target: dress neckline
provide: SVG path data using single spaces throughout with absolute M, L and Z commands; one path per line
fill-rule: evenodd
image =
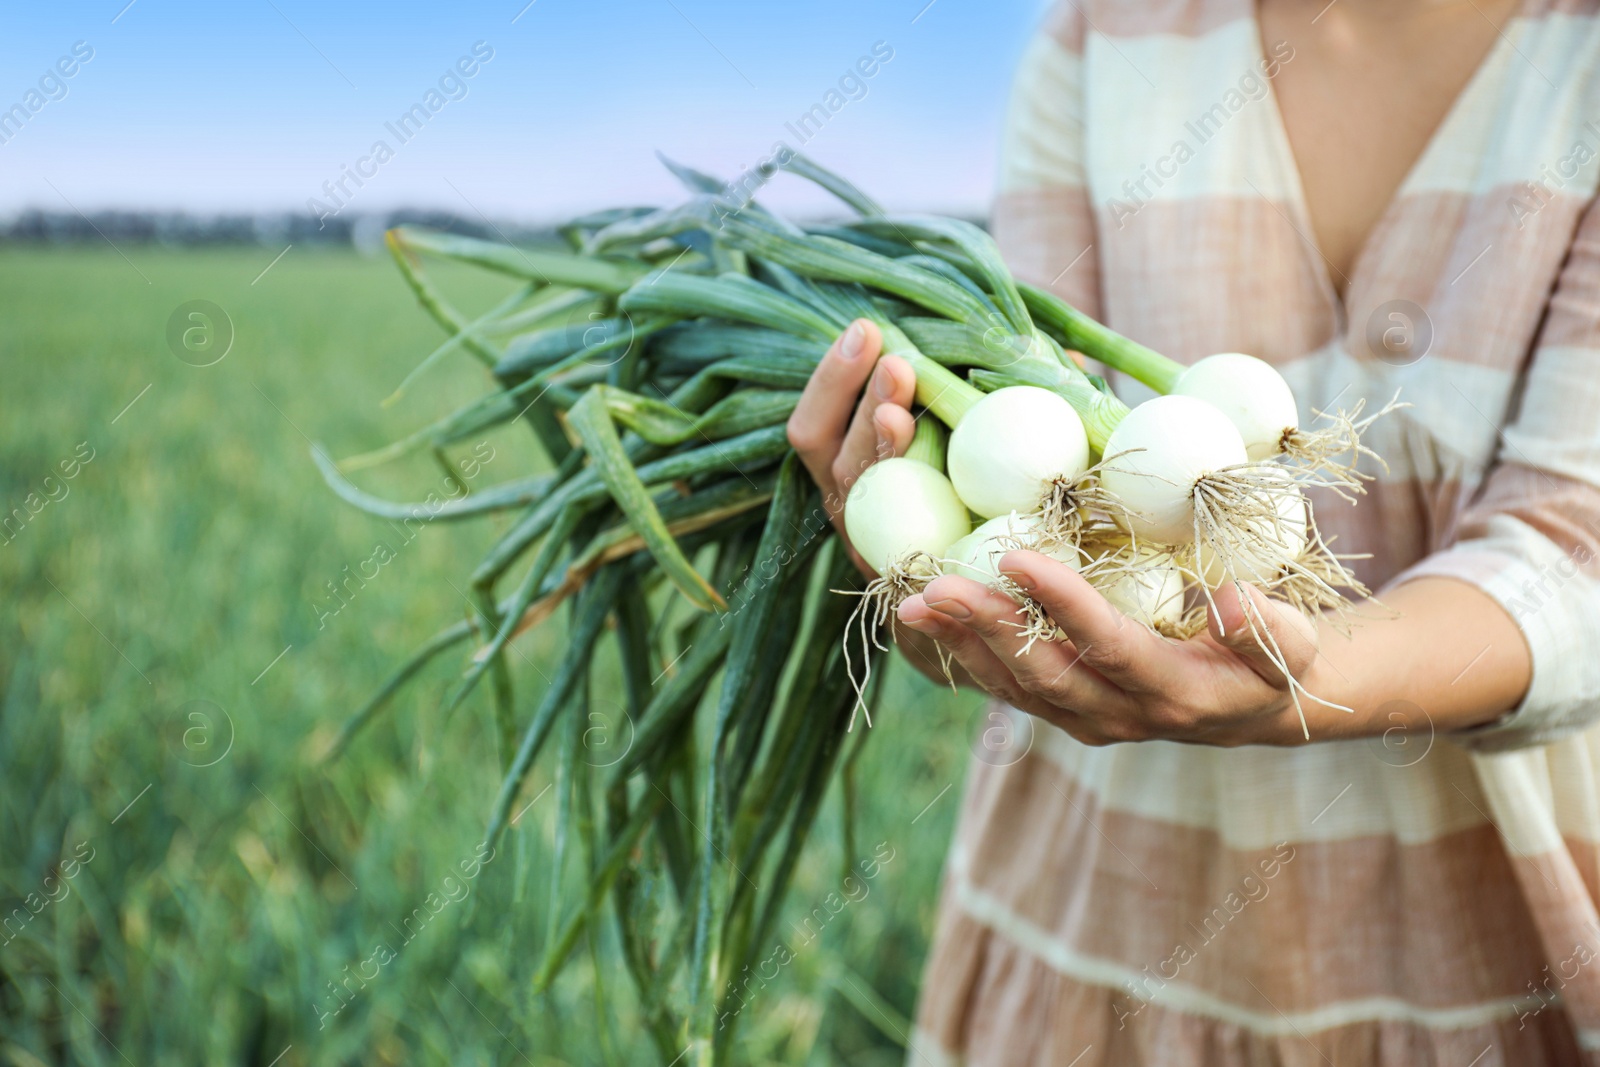
M 1484 54 L 1361 241 L 1347 276 L 1337 270 L 1322 251 L 1312 219 L 1299 164 L 1293 150 L 1273 79 L 1267 80 L 1268 123 L 1276 157 L 1273 162 L 1287 175 L 1289 222 L 1296 229 L 1324 297 L 1335 315 L 1338 335 L 1344 334 L 1347 320 L 1347 307 L 1369 269 L 1368 262 L 1390 229 L 1411 185 L 1433 158 L 1446 150 L 1461 125 L 1459 118 L 1471 98 L 1489 91 L 1488 82 L 1503 69 L 1505 53 L 1516 49 L 1505 31 L 1498 31 L 1495 41 Z M 1256 61 L 1267 63 L 1258 0 L 1249 0 L 1250 38 Z M 1537 0 L 1521 0 L 1506 26 L 1526 17 Z M 1335 282 L 1336 273 L 1346 282 L 1343 294 Z

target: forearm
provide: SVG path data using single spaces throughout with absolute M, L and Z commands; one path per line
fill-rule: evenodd
M 1319 656 L 1302 681 L 1312 695 L 1351 708 L 1354 714 L 1304 701 L 1313 740 L 1382 735 L 1391 730 L 1450 732 L 1490 722 L 1520 704 L 1532 677 L 1531 655 L 1516 623 L 1496 601 L 1475 586 L 1449 578 L 1420 578 L 1384 592 L 1382 602 L 1391 612 L 1369 604 L 1357 609 L 1366 617 L 1355 620 L 1348 638 L 1325 621 L 1320 626 Z

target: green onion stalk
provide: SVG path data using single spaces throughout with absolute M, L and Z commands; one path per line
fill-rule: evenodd
M 845 666 L 844 638 L 853 601 L 834 592 L 864 586 L 830 525 L 828 506 L 787 443 L 785 425 L 815 364 L 852 319 L 869 318 L 917 375 L 916 405 L 953 428 L 985 393 L 1017 383 L 1046 387 L 1071 403 L 1097 452 L 1128 409 L 1067 355 L 1070 348 L 1124 369 L 1143 357 L 1157 377 L 1163 364 L 1049 294 L 1014 281 L 985 232 L 960 220 L 888 215 L 846 180 L 796 153 L 732 186 L 671 163 L 692 194 L 672 209 L 600 212 L 562 228 L 569 248 L 529 248 L 407 227 L 390 231 L 387 244 L 407 284 L 446 336 L 401 382 L 397 395 L 466 362 L 484 366 L 490 387 L 480 397 L 394 442 L 338 463 L 312 450 L 330 487 L 353 506 L 393 521 L 494 523 L 497 534 L 467 581 L 472 613 L 429 636 L 346 722 L 326 756 L 332 760 L 379 723 L 400 692 L 448 653 L 461 656 L 444 710 L 470 707 L 481 690 L 500 765 L 484 839 L 494 846 L 528 800 L 530 778 L 541 766 L 567 797 L 556 808 L 585 842 L 584 890 L 568 897 L 558 869 L 538 945 L 535 989 L 546 989 L 604 926 L 612 923 L 654 1047 L 666 1063 L 688 1047 L 701 1065 L 728 1059 L 745 1005 L 760 994 L 744 980 L 768 944 L 811 827 L 834 779 L 857 698 Z M 358 471 L 418 452 L 437 455 L 521 426 L 543 454 L 543 468 L 445 500 L 389 501 L 352 482 Z M 779 168 L 822 185 L 860 216 L 843 224 L 805 229 L 775 215 L 751 197 Z M 512 294 L 480 314 L 455 308 L 427 274 L 430 259 L 469 265 L 516 280 Z M 594 688 L 619 683 L 629 721 L 611 732 L 632 744 L 602 759 L 572 739 Z M 530 680 L 508 654 L 519 637 L 562 614 L 568 635 L 558 661 Z

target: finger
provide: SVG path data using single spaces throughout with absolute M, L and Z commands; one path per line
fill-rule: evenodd
M 1242 582 L 1225 582 L 1215 590 L 1208 618 L 1208 627 L 1213 639 L 1239 656 L 1265 681 L 1278 688 L 1288 688 L 1283 668 L 1287 667 L 1289 676 L 1299 678 L 1311 666 L 1317 655 L 1314 624 L 1302 614 L 1289 606 L 1271 600 L 1257 588 Z
M 874 412 L 873 419 L 877 432 L 881 451 L 894 456 L 903 456 L 909 447 L 915 432 L 915 421 L 907 408 L 892 404 L 880 404 Z
M 1038 641 L 1028 648 L 1020 626 L 1024 619 L 1015 602 L 1003 594 L 960 576 L 946 576 L 932 581 L 922 594 L 926 605 L 961 623 L 999 657 L 1026 690 L 1057 706 L 1096 718 L 1118 717 L 1127 710 L 1127 697 L 1093 671 L 1080 666 L 1080 651 L 1069 643 L 1049 640 Z
M 1085 743 L 1102 745 L 1106 741 L 1092 721 L 1069 708 L 1056 705 L 1027 689 L 1012 671 L 1007 661 L 995 653 L 975 631 L 927 605 L 921 593 L 905 599 L 896 615 L 902 624 L 934 638 L 961 666 L 978 686 L 995 698 L 1053 724 Z
M 983 678 L 1001 682 L 1009 673 L 997 657 L 970 631 L 951 619 L 927 606 L 921 594 L 915 594 L 903 601 L 897 611 L 897 621 L 902 625 L 933 638 L 965 668 L 980 685 L 984 685 Z
M 881 440 L 874 413 L 883 408 L 908 409 L 915 392 L 915 373 L 905 360 L 897 356 L 883 356 L 878 362 L 869 384 L 861 398 L 833 466 L 832 475 L 841 492 L 848 493 L 851 486 L 872 463 L 895 454 L 892 450 L 893 442 Z
M 876 325 L 866 320 L 855 320 L 826 353 L 809 379 L 788 422 L 788 439 L 824 493 L 825 500 L 835 496 L 831 468 L 841 446 L 860 393 L 871 373 L 881 346 L 881 336 Z M 836 513 L 843 499 L 830 502 L 829 510 Z
M 1171 677 L 1171 652 L 1152 631 L 1118 611 L 1077 571 L 1034 551 L 1011 551 L 1000 560 L 1000 570 L 1038 601 L 1081 653 L 1083 662 L 1118 688 L 1130 693 L 1150 693 L 1162 691 Z

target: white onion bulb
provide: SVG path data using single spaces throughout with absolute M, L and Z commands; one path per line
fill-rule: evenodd
M 1112 605 L 1131 619 L 1152 626 L 1159 624 L 1175 625 L 1181 620 L 1184 608 L 1183 587 L 1183 573 L 1162 553 L 1141 547 L 1135 555 L 1137 569 L 1121 573 L 1097 589 Z
M 1081 419 L 1065 399 L 1046 389 L 1030 386 L 1005 387 L 983 397 L 961 418 L 950 437 L 946 464 L 957 494 L 972 511 L 985 518 L 1037 511 L 1053 481 L 1077 479 L 1089 465 L 1089 445 Z
M 1299 429 L 1297 404 L 1289 385 L 1275 368 L 1256 357 L 1240 353 L 1222 353 L 1203 358 L 1185 370 L 1178 379 L 1171 393 L 1204 400 L 1217 408 L 1231 421 L 1242 437 L 1250 460 L 1262 461 L 1280 453 L 1285 434 Z
M 1189 396 L 1169 395 L 1156 397 L 1132 409 L 1110 435 L 1103 453 L 1110 461 L 1101 474 L 1103 487 L 1137 515 L 1116 517 L 1135 535 L 1165 544 L 1190 543 L 1194 537 L 1192 490 L 1200 477 L 1247 461 L 1246 446 L 1231 421 L 1211 403 Z
M 851 487 L 845 504 L 845 528 L 852 545 L 874 571 L 882 575 L 892 563 L 919 551 L 935 557 L 944 557 L 951 545 L 969 532 L 971 524 L 966 510 L 947 477 L 925 462 L 904 458 L 891 458 L 871 465 Z
M 1020 547 L 1036 551 L 1077 570 L 1082 560 L 1078 550 L 1068 545 L 1057 543 L 1041 547 L 1040 518 L 1035 514 L 1020 515 L 1014 512 L 987 520 L 970 533 L 950 546 L 945 556 L 956 564 L 949 572 L 988 584 L 998 579 L 1000 562 L 1006 553 Z

